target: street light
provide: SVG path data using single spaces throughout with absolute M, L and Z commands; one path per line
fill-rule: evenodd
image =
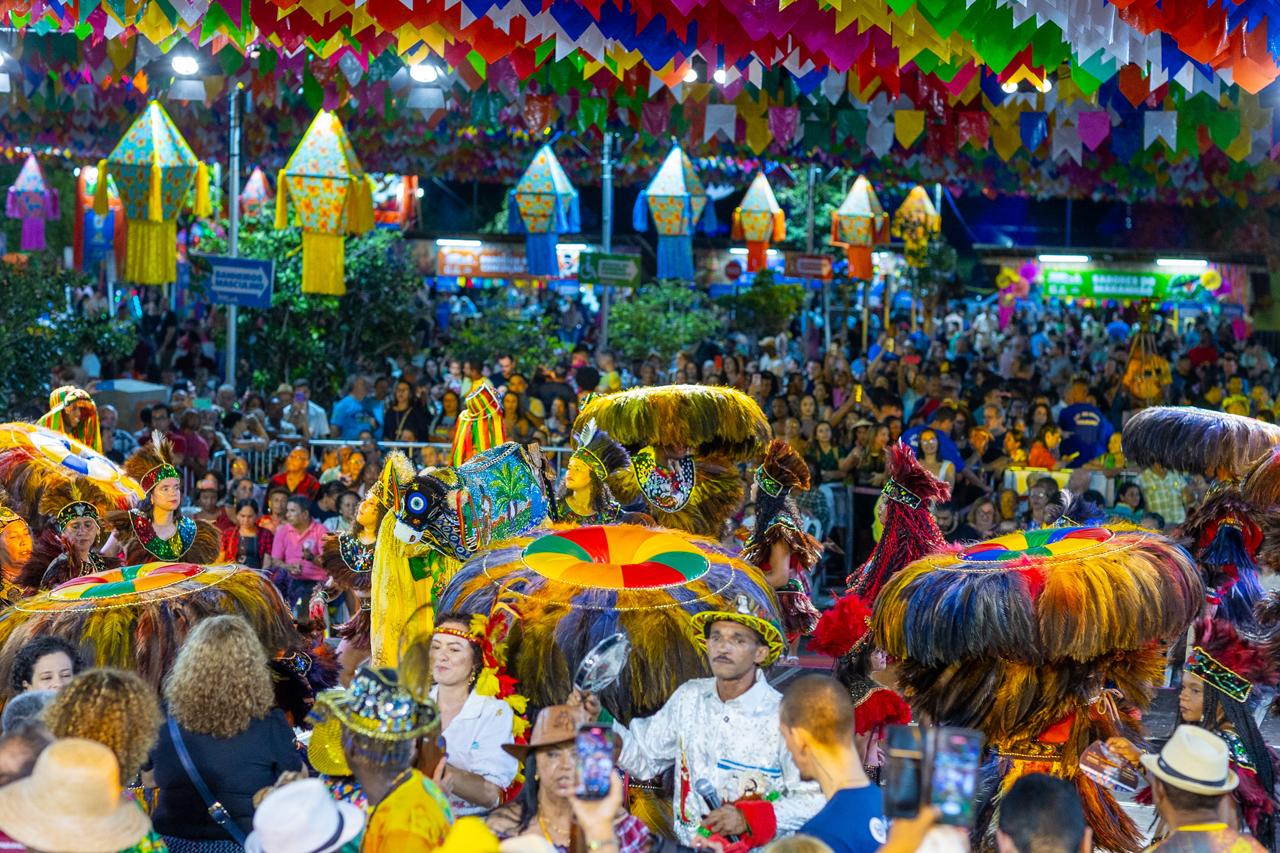
M 206 96 L 205 84 L 200 76 L 200 64 L 198 58 L 192 53 L 184 49 L 173 53 L 170 60 L 171 68 L 176 76 L 171 85 L 168 92 L 169 99 L 183 101 L 203 101 Z
M 426 62 L 412 64 L 409 68 L 410 75 L 415 82 L 423 84 L 430 84 L 436 82 L 440 76 L 440 72 L 438 68 L 434 63 Z
M 199 74 L 199 62 L 195 57 L 187 53 L 183 52 L 174 54 L 171 59 L 171 65 L 174 72 L 180 76 L 187 77 L 191 77 Z

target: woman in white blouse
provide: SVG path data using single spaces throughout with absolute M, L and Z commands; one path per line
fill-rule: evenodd
M 469 628 L 469 617 L 445 614 L 437 622 L 430 644 L 430 661 L 433 683 L 430 697 L 438 707 L 441 717 L 445 756 L 442 770 L 436 773 L 437 780 L 448 795 L 454 816 L 485 813 L 501 804 L 505 791 L 515 779 L 519 763 L 501 747 L 512 742 L 513 711 L 506 701 L 474 693 L 473 687 L 484 666 L 480 640 Z

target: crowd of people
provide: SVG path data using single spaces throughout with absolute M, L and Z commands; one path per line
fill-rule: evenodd
M 949 543 L 1052 526 L 1062 515 L 1065 487 L 1091 505 L 1091 519 L 1114 519 L 1155 531 L 1174 531 L 1211 484 L 1153 465 L 1137 470 L 1127 464 L 1119 440 L 1130 415 L 1156 401 L 1276 419 L 1274 356 L 1224 318 L 1199 319 L 1180 329 L 1127 308 L 1072 309 L 1031 300 L 1010 318 L 979 302 L 941 306 L 935 315 L 868 330 L 865 353 L 858 328 L 833 330 L 831 345 L 812 311 L 787 332 L 753 341 L 737 331 L 699 342 L 668 361 L 630 360 L 593 346 L 589 314 L 576 304 L 565 357 L 519 370 L 519 353 L 449 357 L 449 322 L 477 322 L 471 300 L 440 300 L 447 308 L 419 352 L 379 364 L 355 359 L 337 399 L 312 398 L 312 377 L 292 377 L 269 393 L 216 384 L 217 353 L 198 321 L 170 322 L 163 303 L 146 302 L 147 345 L 124 371 L 159 378 L 169 397 L 140 411 L 131 430 L 111 405 L 95 410 L 102 453 L 131 469 L 148 494 L 144 522 L 114 546 L 128 563 L 164 556 L 156 548 L 181 548 L 195 562 L 229 561 L 260 572 L 277 587 L 301 627 L 322 633 L 330 617 L 353 621 L 364 606 L 355 595 L 327 596 L 334 540 L 351 549 L 340 556 L 356 574 L 372 553 L 387 454 L 404 448 L 424 468 L 447 462 L 447 449 L 475 391 L 488 387 L 506 440 L 557 449 L 573 443 L 579 411 L 598 394 L 681 383 L 738 389 L 764 413 L 805 476 L 739 466 L 750 493 L 719 532 L 726 545 L 745 543 L 780 597 L 788 588 L 752 532 L 781 518 L 843 561 L 839 576 L 860 563 L 879 541 L 885 500 L 894 497 L 893 449 L 909 445 L 920 467 L 951 497 L 922 509 Z M 426 671 L 344 663 L 342 679 L 299 704 L 281 693 L 286 667 L 304 660 L 302 674 L 330 665 L 306 651 L 271 660 L 246 619 L 231 614 L 202 618 L 186 636 L 163 681 L 86 664 L 80 647 L 50 635 L 16 652 L 0 733 L 0 827 L 14 850 L 259 851 L 759 849 L 906 853 L 967 843 L 925 799 L 916 817 L 885 812 L 883 725 L 868 733 L 857 719 L 867 696 L 888 693 L 874 678 L 885 657 L 861 640 L 834 653 L 837 678 L 808 672 L 775 689 L 766 674 L 783 657 L 796 664 L 796 613 L 762 614 L 743 600 L 693 617 L 692 639 L 711 676 L 686 681 L 650 716 L 616 720 L 580 689 L 559 703 L 528 709 L 498 690 L 509 677 L 484 627 L 458 613 L 437 614 L 420 650 Z M 1183 724 L 1157 755 L 1113 743 L 1115 753 L 1148 773 L 1164 849 L 1275 849 L 1271 825 L 1249 809 L 1274 809 L 1274 772 L 1257 761 L 1256 723 L 1250 729 L 1236 679 L 1191 656 L 1183 681 Z M 1004 792 L 992 842 L 1002 853 L 1093 848 L 1086 812 L 1075 786 L 1038 774 L 1025 775 Z M 92 389 L 95 358 L 56 373 L 59 386 L 41 423 L 70 435 L 88 434 L 80 382 Z M 606 796 L 579 788 L 583 726 L 595 726 L 612 746 L 616 775 Z M 74 566 L 100 559 L 97 516 Z M 825 605 L 827 575 L 815 573 L 800 586 Z M 1240 755 L 1250 756 L 1249 794 L 1236 793 Z M 64 540 L 87 516 L 57 514 Z M 667 778 L 669 803 L 642 781 Z M 202 535 L 218 556 L 195 559 Z

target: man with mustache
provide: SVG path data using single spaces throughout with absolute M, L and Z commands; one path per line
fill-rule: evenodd
M 702 830 L 714 836 L 746 842 L 748 849 L 765 846 L 773 837 L 792 834 L 823 806 L 822 793 L 815 782 L 803 782 L 778 728 L 781 694 L 768 683 L 763 671 L 777 660 L 786 643 L 776 620 L 740 594 L 732 611 L 707 611 L 693 616 L 690 629 L 693 643 L 706 652 L 713 677 L 689 681 L 678 688 L 662 708 L 651 717 L 633 719 L 629 726 L 613 723 L 622 744 L 617 766 L 639 778 L 653 778 L 675 766 L 674 823 L 678 842 L 691 846 Z M 716 803 L 709 803 L 694 789 L 700 781 L 709 782 L 716 792 Z M 587 697 L 588 712 L 599 710 L 593 697 Z M 570 703 L 584 700 L 576 691 Z

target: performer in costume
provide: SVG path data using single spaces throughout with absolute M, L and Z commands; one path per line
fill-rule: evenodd
M 30 589 L 51 589 L 71 579 L 109 569 L 108 561 L 98 551 L 103 531 L 103 508 L 107 503 L 105 496 L 88 481 L 65 481 L 51 485 L 41 496 L 40 511 L 49 521 L 49 526 L 19 576 L 18 583 Z
M 979 812 L 979 839 L 993 829 L 1000 794 L 1026 773 L 1044 772 L 1074 781 L 1098 847 L 1115 851 L 1141 850 L 1141 834 L 1108 792 L 1077 771 L 1080 755 L 1091 741 L 1128 733 L 1164 678 L 1164 659 L 1160 647 L 1181 637 L 1203 606 L 1204 589 L 1197 566 L 1184 550 L 1163 537 L 1135 528 L 1051 527 L 1009 535 L 920 559 L 889 579 L 875 602 L 872 641 L 897 661 L 899 685 L 915 713 L 937 724 L 976 728 L 998 758 L 996 800 Z
M 603 430 L 598 429 L 594 421 L 589 421 L 574 438 L 577 446 L 568 463 L 562 486 L 552 509 L 552 517 L 554 522 L 581 526 L 618 523 L 625 515 L 608 485 L 608 478 L 616 472 L 626 469 L 631 463 L 626 450 Z
M 505 674 L 506 638 L 516 615 L 505 608 L 491 617 L 444 614 L 435 620 L 429 608 L 416 613 L 401 651 L 399 671 L 406 688 L 414 695 L 428 695 L 441 714 L 443 751 L 422 749 L 417 767 L 441 784 L 455 816 L 485 813 L 504 802 L 518 783 L 518 763 L 502 746 L 526 740 L 526 699 L 515 692 L 515 681 Z
M 578 429 L 593 421 L 630 452 L 632 470 L 615 472 L 608 481 L 612 491 L 625 505 L 643 500 L 660 526 L 718 538 L 726 519 L 740 506 L 745 490 L 736 466 L 758 457 L 769 436 L 769 425 L 758 405 L 748 396 L 731 388 L 679 385 L 638 388 L 616 394 L 595 397 L 585 404 L 575 424 Z
M 677 841 L 688 846 L 694 843 L 700 827 L 709 819 L 722 837 L 736 835 L 748 840 L 752 848 L 766 845 L 774 836 L 794 832 L 820 809 L 823 798 L 815 783 L 802 781 L 778 728 L 777 717 L 781 695 L 769 684 L 762 671 L 780 657 L 785 641 L 780 627 L 767 611 L 758 610 L 743 594 L 731 609 L 702 611 L 689 620 L 689 637 L 705 654 L 714 677 L 694 679 L 683 683 L 654 715 L 613 725 L 622 742 L 617 766 L 642 778 L 653 778 L 672 767 L 677 774 L 673 805 Z M 712 785 L 724 805 L 714 810 L 693 789 L 703 779 Z M 575 690 L 570 705 L 585 701 Z
M 1186 661 L 1179 703 L 1181 721 L 1213 731 L 1227 743 L 1240 783 L 1233 796 L 1250 831 L 1259 842 L 1271 850 L 1276 850 L 1275 829 L 1277 802 L 1274 790 L 1277 774 L 1277 758 L 1261 735 L 1251 707 L 1260 687 L 1274 687 L 1280 678 L 1263 648 L 1242 638 L 1230 622 L 1220 619 L 1203 619 L 1196 626 L 1194 645 Z
M 871 643 L 871 612 L 857 595 L 847 595 L 837 599 L 832 609 L 822 612 L 808 649 L 835 658 L 834 676 L 848 689 L 855 709 L 855 741 L 864 766 L 872 778 L 876 778 L 883 763 L 882 746 L 888 725 L 908 725 L 912 719 L 911 709 L 900 695 L 874 680 L 873 673 L 886 667 L 886 654 Z
M 135 450 L 124 463 L 125 471 L 139 483 L 146 497 L 138 507 L 127 511 L 111 513 L 108 519 L 115 530 L 104 551 L 111 555 L 123 548 L 125 565 L 133 565 L 156 561 L 183 561 L 204 564 L 217 563 L 221 552 L 221 537 L 216 527 L 206 522 L 192 519 L 179 512 L 182 502 L 182 474 L 172 462 L 172 450 L 170 442 L 157 432 L 153 432 L 151 441 Z
M 392 451 L 387 456 L 377 490 L 388 511 L 382 512 L 377 528 L 369 590 L 370 611 L 369 622 L 371 662 L 378 666 L 394 666 L 397 662 L 401 638 L 410 617 L 420 606 L 433 604 L 438 591 L 436 586 L 447 572 L 446 559 L 423 542 L 408 544 L 396 536 L 397 510 L 404 503 L 406 490 L 415 480 L 415 469 L 403 453 Z
M 100 453 L 102 449 L 99 421 L 95 403 L 88 392 L 75 386 L 62 386 L 51 391 L 49 402 L 49 410 L 36 421 L 41 426 L 60 432 L 77 440 Z
M 330 691 L 317 697 L 315 715 L 317 724 L 333 719 L 340 725 L 345 760 L 364 791 L 370 811 L 360 848 L 367 853 L 394 853 L 436 850 L 446 838 L 452 818 L 447 799 L 439 787 L 413 767 L 417 741 L 440 730 L 439 712 L 432 703 L 416 700 L 400 682 L 395 670 L 361 667 L 346 692 Z
M 30 527 L 25 520 L 6 505 L 0 502 L 0 606 L 11 604 L 25 596 L 26 590 L 18 581 L 23 568 L 32 555 L 33 543 Z
M 932 475 L 922 466 L 908 446 L 900 442 L 888 448 L 888 478 L 882 490 L 883 497 L 877 505 L 877 514 L 884 531 L 871 554 L 861 567 L 847 579 L 850 592 L 873 604 L 885 584 L 908 564 L 944 549 L 948 546 L 931 512 L 931 503 L 948 501 L 950 497 L 950 486 Z
M 822 546 L 816 539 L 801 529 L 799 511 L 790 495 L 794 489 L 807 490 L 810 484 L 808 466 L 796 451 L 784 440 L 774 439 L 767 446 L 763 463 L 755 472 L 751 498 L 756 505 L 756 524 L 741 555 L 742 559 L 760 568 L 778 596 L 782 611 L 784 628 L 789 644 L 788 662 L 796 661 L 795 652 L 800 637 L 813 633 L 820 615 L 810 600 L 806 575 L 821 559 Z

